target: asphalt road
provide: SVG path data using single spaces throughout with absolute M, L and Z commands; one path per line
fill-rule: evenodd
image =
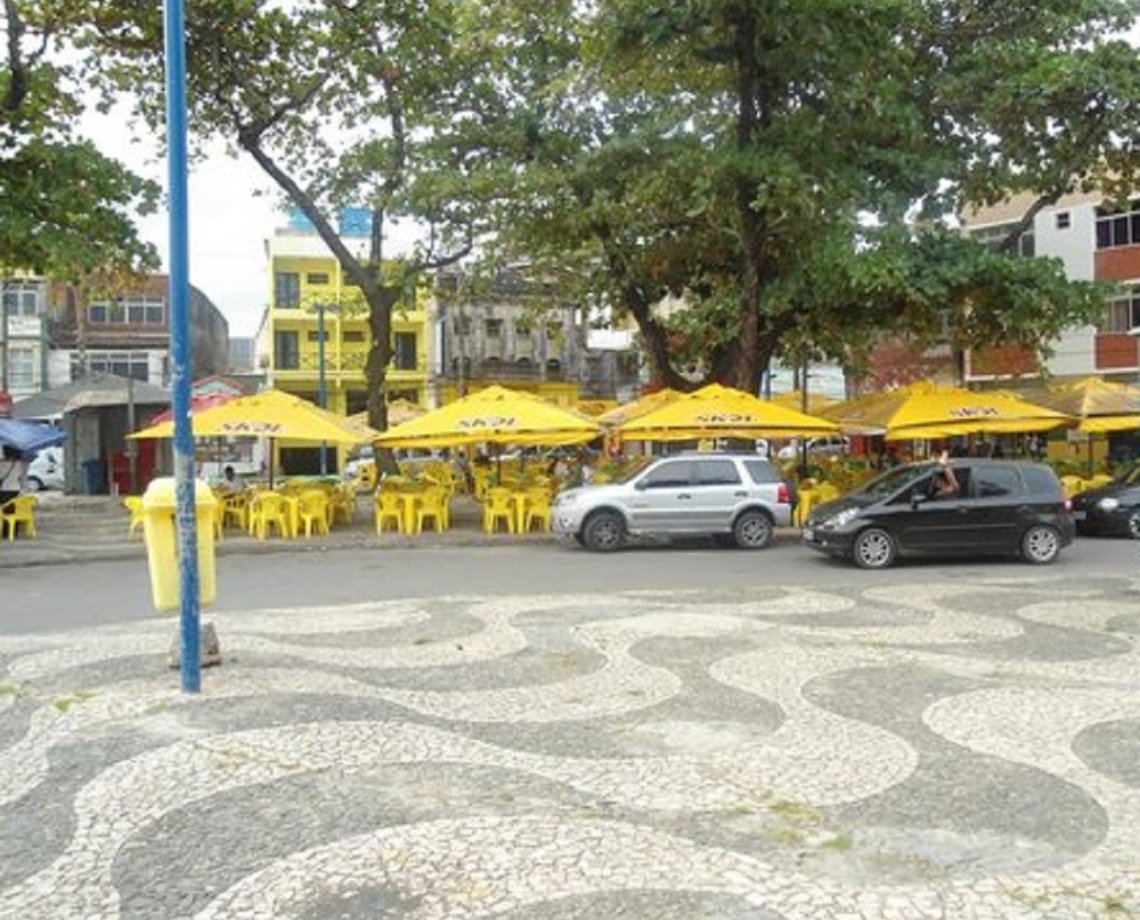
M 601 592 L 636 589 L 693 590 L 742 589 L 763 592 L 777 586 L 849 587 L 905 584 L 946 578 L 1003 577 L 1095 582 L 1100 577 L 1140 576 L 1140 544 L 1123 539 L 1079 539 L 1054 565 L 1038 569 L 1013 560 L 905 561 L 888 571 L 871 573 L 822 557 L 787 537 L 769 549 L 753 553 L 696 546 L 629 549 L 612 555 L 595 555 L 574 547 L 547 545 L 433 549 L 357 550 L 222 557 L 219 561 L 219 610 L 236 611 L 271 607 L 294 608 L 400 598 Z M 142 559 L 14 568 L 0 572 L 0 634 L 42 632 L 156 617 L 150 606 L 147 572 Z

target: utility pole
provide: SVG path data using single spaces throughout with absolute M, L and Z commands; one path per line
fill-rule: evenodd
M 323 409 L 327 408 L 327 400 L 325 362 L 325 304 L 320 301 L 317 305 L 318 319 L 318 405 Z M 327 475 L 327 444 L 323 441 L 320 448 L 320 472 L 322 476 Z
M 3 290 L 4 285 L 0 282 L 0 391 L 8 392 L 9 376 L 8 318 L 7 300 Z

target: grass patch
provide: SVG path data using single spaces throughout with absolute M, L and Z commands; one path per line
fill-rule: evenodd
M 822 815 L 818 810 L 807 804 L 790 800 L 782 799 L 767 804 L 769 811 L 789 822 L 795 824 L 816 824 L 822 820 Z
M 786 826 L 777 829 L 774 836 L 778 843 L 786 845 L 799 845 L 804 843 L 804 836 L 801 831 L 793 827 Z
M 92 691 L 78 691 L 73 694 L 55 699 L 52 704 L 55 709 L 61 713 L 66 713 L 75 705 L 91 699 L 95 697 L 96 693 Z
M 0 682 L 0 696 L 16 696 L 20 695 L 20 689 L 19 685 L 4 682 Z
M 1125 896 L 1117 894 L 1109 894 L 1104 897 L 1102 903 L 1105 911 L 1111 915 L 1119 917 L 1131 917 L 1132 915 L 1127 905 Z
M 853 845 L 853 839 L 850 833 L 842 832 L 822 843 L 822 848 L 838 851 L 847 851 L 852 849 Z
M 413 640 L 412 645 L 415 646 L 420 646 L 428 644 L 433 641 L 429 638 L 421 637 Z

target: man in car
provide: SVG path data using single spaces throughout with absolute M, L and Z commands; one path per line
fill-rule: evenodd
M 939 459 L 939 468 L 932 474 L 929 494 L 932 500 L 941 500 L 958 497 L 960 491 L 960 486 L 952 468 L 948 454 L 944 451 Z

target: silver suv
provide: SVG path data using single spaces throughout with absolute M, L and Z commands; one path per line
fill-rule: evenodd
M 791 523 L 791 491 L 771 462 L 754 454 L 720 454 L 700 453 L 660 458 L 619 482 L 570 489 L 560 493 L 553 503 L 552 526 L 556 533 L 573 537 L 590 550 L 611 551 L 620 548 L 628 535 L 680 536 L 710 535 L 722 542 L 748 549 L 761 549 L 771 542 L 775 527 Z

